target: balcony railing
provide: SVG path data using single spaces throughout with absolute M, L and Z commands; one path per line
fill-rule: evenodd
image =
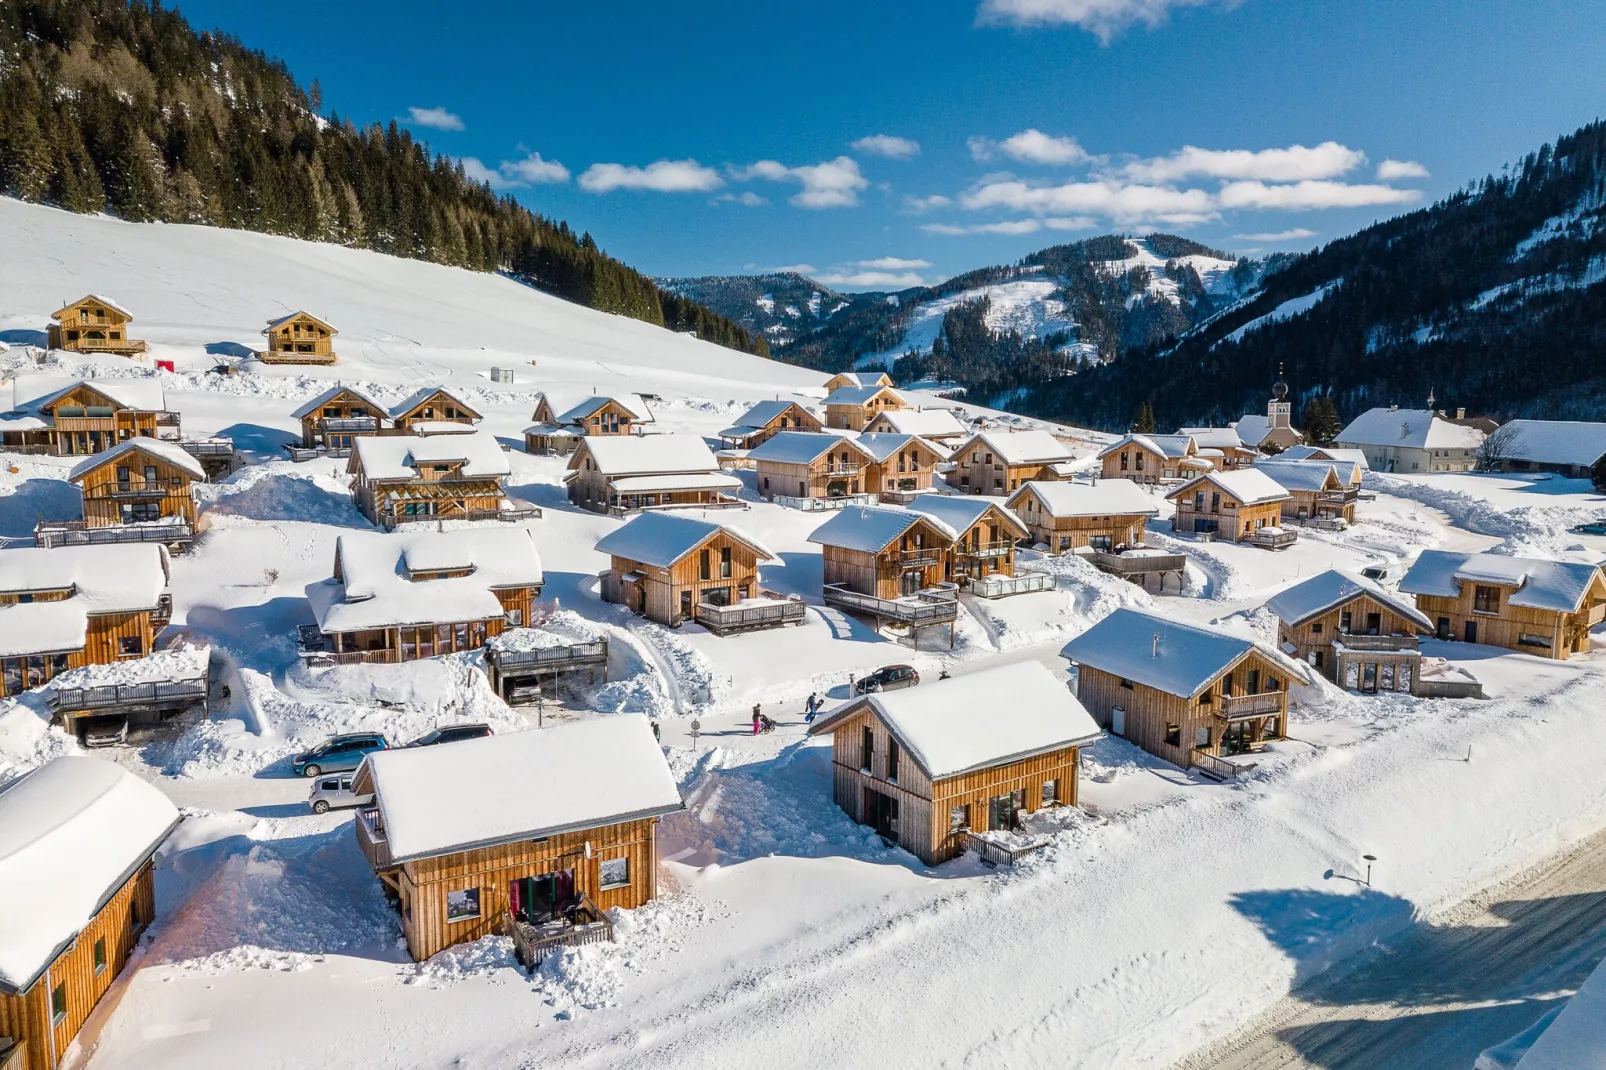
M 1318 503 L 1340 506 L 1356 502 L 1359 498 L 1359 491 L 1354 489 L 1323 492 L 1317 496 Z
M 1012 866 L 1022 859 L 1047 847 L 1047 840 L 1020 844 L 1008 842 L 984 833 L 968 831 L 964 834 L 966 850 L 976 851 L 979 861 L 993 869 L 1000 865 Z
M 853 462 L 843 462 L 839 461 L 831 464 L 819 473 L 827 477 L 842 476 L 851 476 L 860 474 L 864 467 L 861 463 Z
M 523 966 L 533 970 L 548 956 L 562 947 L 614 942 L 613 924 L 588 896 L 581 892 L 573 904 L 565 910 L 560 918 L 544 924 L 532 924 L 516 919 L 507 911 L 503 912 L 500 925 L 502 933 L 512 938 L 516 957 Z
M 51 691 L 49 705 L 53 712 L 74 712 L 117 711 L 194 705 L 206 701 L 208 694 L 208 678 L 204 673 L 197 677 L 173 681 L 115 684 L 81 688 L 59 688 Z
M 1014 576 L 992 575 L 971 579 L 969 592 L 979 597 L 991 599 L 1055 589 L 1057 585 L 1054 575 L 1036 572 L 1026 572 Z
M 608 663 L 608 639 L 600 640 L 526 650 L 509 650 L 491 646 L 486 649 L 487 660 L 500 674 L 509 676 L 553 673 L 575 668 Z
M 948 623 L 957 619 L 958 607 L 954 592 L 937 590 L 921 593 L 915 597 L 892 600 L 861 594 L 838 584 L 824 586 L 823 595 L 826 604 L 852 612 L 874 616 L 895 622 L 922 626 L 930 624 Z
M 1091 563 L 1101 570 L 1113 574 L 1121 576 L 1159 572 L 1181 571 L 1186 568 L 1187 559 L 1185 554 L 1156 554 L 1116 553 L 1097 551 L 1091 555 Z
M 996 540 L 976 543 L 962 541 L 955 544 L 954 553 L 958 556 L 975 559 L 987 559 L 1007 557 L 1015 547 L 1011 540 Z
M 356 836 L 360 850 L 375 871 L 390 869 L 393 865 L 392 856 L 386 833 L 380 823 L 380 816 L 377 808 L 366 808 L 358 810 L 354 824 Z
M 103 484 L 108 495 L 114 499 L 123 498 L 138 499 L 154 497 L 165 497 L 170 491 L 181 492 L 182 488 L 170 486 L 166 480 L 129 479 Z
M 143 353 L 148 349 L 146 340 L 132 339 L 113 340 L 107 339 L 96 339 L 80 337 L 76 342 L 69 343 L 70 347 L 83 352 Z
M 1255 767 L 1255 763 L 1246 763 L 1240 764 L 1201 750 L 1194 750 L 1191 755 L 1193 767 L 1199 771 L 1202 775 L 1214 780 L 1223 781 L 1235 779 L 1240 773 L 1249 771 Z
M 1274 691 L 1247 695 L 1224 697 L 1220 702 L 1218 716 L 1229 721 L 1279 714 L 1282 710 L 1285 697 L 1283 692 Z
M 802 623 L 806 615 L 804 602 L 796 598 L 774 598 L 760 601 L 750 601 L 730 606 L 718 606 L 702 602 L 694 607 L 694 620 L 719 635 Z
M 83 521 L 59 522 L 42 522 L 35 528 L 35 545 L 44 548 L 71 546 L 133 543 L 159 543 L 169 545 L 184 545 L 193 540 L 193 532 L 187 521 L 176 519 L 171 523 L 119 525 L 100 527 L 90 527 Z
M 1335 644 L 1354 651 L 1386 652 L 1395 651 L 1415 651 L 1419 649 L 1419 639 L 1414 635 L 1375 635 L 1340 633 L 1334 639 Z
M 1270 549 L 1283 549 L 1294 544 L 1298 537 L 1296 532 L 1284 530 L 1271 531 L 1264 529 L 1260 529 L 1245 537 L 1244 541 L 1256 547 Z
M 347 417 L 343 418 L 322 418 L 317 425 L 319 429 L 325 432 L 350 433 L 372 432 L 378 430 L 378 419 L 374 417 Z
M 503 509 L 474 509 L 446 512 L 430 515 L 384 514 L 381 519 L 387 528 L 393 528 L 400 524 L 413 523 L 431 523 L 441 520 L 520 522 L 524 520 L 540 518 L 543 514 L 538 506 L 522 505 Z
M 806 512 L 839 510 L 854 506 L 873 506 L 879 503 L 877 494 L 859 494 L 834 497 L 803 497 L 780 495 L 773 496 L 772 501 L 776 504 Z
M 211 438 L 200 440 L 183 440 L 178 444 L 187 453 L 198 458 L 223 457 L 232 457 L 234 453 L 234 445 L 231 439 L 225 438 Z
M 607 510 L 611 516 L 622 517 L 638 512 L 664 511 L 684 509 L 749 509 L 748 504 L 733 496 L 717 492 L 708 501 L 672 501 L 649 505 L 642 504 L 632 505 L 619 504 L 619 496 L 615 496 Z M 623 497 L 644 497 L 645 495 L 627 495 Z
M 898 551 L 898 561 L 901 566 L 906 567 L 932 566 L 940 563 L 944 552 L 943 547 L 921 547 Z
M 153 626 L 160 627 L 164 626 L 170 621 L 172 613 L 172 597 L 170 593 L 164 593 L 159 596 L 157 605 L 151 612 L 151 622 Z
M 323 635 L 316 625 L 300 625 L 298 631 L 298 655 L 309 665 L 387 664 L 398 661 L 397 651 L 389 648 L 339 652 L 329 649 L 329 638 Z

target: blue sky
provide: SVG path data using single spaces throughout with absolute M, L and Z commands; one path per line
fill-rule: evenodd
M 876 0 L 801 6 L 698 0 L 578 4 L 369 2 L 189 0 L 178 5 L 199 28 L 221 28 L 284 60 L 303 82 L 320 79 L 326 107 L 361 122 L 398 120 L 539 212 L 568 221 L 625 261 L 656 275 L 732 273 L 795 265 L 840 288 L 900 288 L 1098 233 L 1163 229 L 1240 252 L 1302 249 L 1436 199 L 1598 116 L 1606 93 L 1606 5 L 1594 0 Z

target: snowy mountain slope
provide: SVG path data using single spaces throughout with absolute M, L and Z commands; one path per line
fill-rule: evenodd
M 853 303 L 855 297 L 838 293 L 796 272 L 778 272 L 752 276 L 712 276 L 656 279 L 659 286 L 697 302 L 740 324 L 752 333 L 761 334 L 773 344 L 783 344 L 830 320 Z

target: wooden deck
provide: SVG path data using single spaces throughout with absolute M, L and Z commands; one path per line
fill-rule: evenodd
M 1053 590 L 1057 585 L 1056 578 L 1050 574 L 1034 572 L 1024 572 L 1013 576 L 1001 575 L 983 576 L 970 581 L 969 592 L 975 596 L 988 599 L 995 599 L 1019 594 Z
M 801 624 L 805 618 L 805 605 L 801 599 L 772 598 L 759 605 L 751 602 L 733 606 L 719 606 L 703 603 L 694 606 L 694 620 L 709 630 L 720 636 L 747 631 L 778 627 L 790 624 Z
M 589 897 L 582 893 L 563 919 L 537 926 L 517 919 L 504 910 L 501 923 L 502 932 L 512 938 L 516 957 L 527 969 L 535 969 L 552 953 L 564 947 L 614 942 L 614 925 Z
M 171 518 L 169 522 L 91 527 L 84 521 L 40 522 L 35 529 L 35 545 L 44 548 L 72 546 L 137 543 L 154 543 L 182 547 L 187 546 L 193 539 L 193 531 L 189 523 L 181 518 Z

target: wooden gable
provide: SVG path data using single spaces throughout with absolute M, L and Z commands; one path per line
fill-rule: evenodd
M 341 388 L 338 392 L 322 402 L 315 410 L 307 414 L 305 420 L 316 421 L 324 418 L 324 409 L 335 408 L 342 410 L 342 415 L 348 415 L 351 409 L 362 409 L 364 413 L 377 419 L 385 416 L 385 410 L 376 406 L 377 404 L 349 389 Z
M 59 321 L 65 326 L 114 326 L 131 322 L 133 316 L 109 301 L 94 295 L 87 295 L 50 314 L 51 318 Z
M 535 407 L 532 417 L 534 423 L 553 427 L 557 422 L 557 416 L 548 398 L 543 394 Z
M 305 311 L 298 311 L 290 316 L 269 320 L 268 332 L 287 332 L 293 335 L 297 333 L 297 328 L 301 328 L 300 334 L 304 336 L 329 337 L 339 333 L 332 325 Z
M 989 504 L 986 510 L 967 528 L 958 532 L 960 542 L 964 542 L 974 533 L 980 531 L 983 542 L 989 541 L 987 529 L 990 525 L 997 525 L 1001 530 L 1013 532 L 1020 538 L 1028 537 L 1030 533 L 1018 516 L 996 504 Z
M 477 421 L 483 418 L 482 414 L 442 388 L 434 391 L 407 410 L 398 414 L 394 421 L 399 425 L 416 420 L 461 421 Z M 440 415 L 438 411 L 449 407 L 461 414 L 455 417 Z M 435 415 L 420 415 L 421 411 L 428 407 L 437 411 Z
M 758 430 L 791 430 L 806 427 L 816 430 L 823 428 L 823 422 L 811 412 L 796 402 L 790 402 L 787 407 L 776 414 Z M 783 420 L 790 421 L 783 428 L 782 424 Z
M 88 383 L 78 383 L 65 393 L 40 409 L 48 415 L 55 416 L 59 408 L 109 408 L 116 412 L 133 411 L 130 406 L 101 392 Z

